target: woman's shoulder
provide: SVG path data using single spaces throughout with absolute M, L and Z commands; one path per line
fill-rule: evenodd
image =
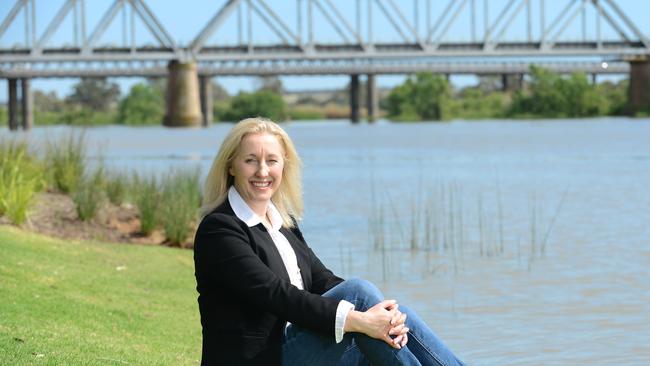
M 199 232 L 207 229 L 224 228 L 226 229 L 231 228 L 241 228 L 241 220 L 238 219 L 231 207 L 227 199 L 226 200 L 209 213 L 202 218 L 197 230 Z

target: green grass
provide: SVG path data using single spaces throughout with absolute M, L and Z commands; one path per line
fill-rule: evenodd
M 193 273 L 192 252 L 171 248 L 57 240 L 24 232 L 8 226 L 0 226 L 0 344 L 0 365 L 195 365 L 199 363 L 201 346 L 200 325 Z

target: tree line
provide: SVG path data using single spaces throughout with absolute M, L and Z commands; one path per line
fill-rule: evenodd
M 592 84 L 584 72 L 563 76 L 544 68 L 531 66 L 529 76 L 517 90 L 503 90 L 500 76 L 480 77 L 478 85 L 455 90 L 444 76 L 429 73 L 420 73 L 410 76 L 400 85 L 394 87 L 386 97 L 380 100 L 380 107 L 387 118 L 396 121 L 434 121 L 456 119 L 539 118 L 572 118 L 625 115 L 628 98 L 628 80 Z M 100 78 L 89 78 L 78 81 L 68 96 L 61 98 L 54 92 L 34 91 L 34 116 L 36 125 L 60 124 L 81 125 L 123 124 L 132 125 L 160 124 L 165 115 L 165 79 L 148 79 L 132 86 L 126 95 L 122 96 L 118 84 Z M 333 91 L 333 100 L 339 107 L 332 109 L 331 104 L 325 107 L 306 102 L 297 106 L 288 106 L 282 96 L 284 90 L 280 79 L 276 77 L 259 78 L 257 90 L 252 92 L 242 92 L 232 97 L 216 81 L 211 83 L 213 99 L 213 120 L 218 121 L 236 121 L 251 116 L 264 116 L 277 121 L 292 119 L 324 119 L 328 116 L 347 117 L 347 90 Z M 0 124 L 7 124 L 6 107 L 0 107 Z M 650 108 L 639 115 L 650 115 Z
M 586 74 L 578 73 L 565 76 L 537 66 L 531 66 L 529 77 L 517 91 L 503 91 L 495 77 L 483 77 L 478 85 L 454 92 L 448 81 L 442 76 L 429 73 L 420 73 L 410 77 L 402 84 L 394 88 L 383 102 L 383 107 L 390 119 L 400 121 L 445 120 L 454 119 L 532 118 L 578 118 L 600 116 L 617 116 L 626 114 L 628 80 L 622 80 L 616 83 L 609 81 L 597 84 L 590 83 Z M 650 109 L 640 114 L 650 115 Z

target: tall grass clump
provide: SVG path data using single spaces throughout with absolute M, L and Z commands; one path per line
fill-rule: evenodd
M 72 194 L 72 196 L 78 216 L 81 220 L 86 221 L 95 217 L 98 209 L 103 203 L 105 199 L 104 189 L 105 183 L 105 175 L 103 165 L 99 166 L 92 175 L 82 177 L 77 183 L 76 189 Z
M 105 180 L 105 189 L 106 195 L 110 202 L 118 206 L 122 204 L 126 199 L 128 189 L 129 185 L 128 177 L 123 173 L 119 173 L 111 172 L 106 175 Z
M 160 185 L 156 176 L 152 175 L 145 177 L 135 174 L 132 179 L 131 194 L 133 196 L 133 200 L 139 212 L 141 229 L 140 230 L 142 234 L 147 235 L 151 234 L 158 224 L 160 202 L 161 198 Z
M 52 184 L 55 188 L 64 193 L 69 193 L 74 192 L 85 172 L 86 156 L 86 143 L 84 133 L 76 134 L 72 133 L 60 141 L 48 143 L 46 151 L 47 154 L 46 159 L 51 178 Z
M 189 234 L 191 229 L 191 224 L 196 220 L 201 200 L 201 194 L 199 180 L 199 169 L 193 170 L 182 170 L 174 171 L 165 177 L 162 183 L 162 204 L 160 221 L 164 229 L 166 238 L 172 245 L 178 245 L 182 244 Z
M 30 153 L 26 142 L 10 142 L 0 141 L 0 216 L 5 215 L 15 224 L 20 225 L 26 221 L 29 208 L 33 202 L 35 195 L 45 187 L 44 174 L 44 170 L 41 162 L 32 155 Z

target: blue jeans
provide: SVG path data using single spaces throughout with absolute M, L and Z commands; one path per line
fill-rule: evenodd
M 346 333 L 341 343 L 335 343 L 333 335 L 325 335 L 308 330 L 292 324 L 287 327 L 283 343 L 283 366 L 304 365 L 393 365 L 413 365 L 460 366 L 464 365 L 443 343 L 413 311 L 400 304 L 399 310 L 407 315 L 406 324 L 409 329 L 407 345 L 400 350 L 391 347 L 383 341 L 372 338 L 360 333 Z M 349 301 L 355 305 L 355 310 L 364 311 L 383 300 L 383 296 L 377 287 L 370 282 L 360 279 L 351 279 L 341 283 L 328 291 L 323 296 Z

